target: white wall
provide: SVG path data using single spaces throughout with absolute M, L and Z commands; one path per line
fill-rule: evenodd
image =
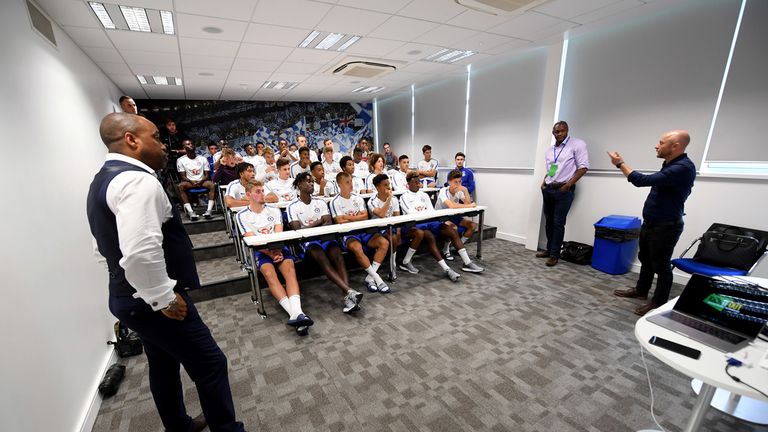
M 0 17 L 0 56 L 3 60 L 0 76 L 2 102 L 0 109 L 1 144 L 4 164 L 1 172 L 5 192 L 0 233 L 0 259 L 3 268 L 0 334 L 3 341 L 0 380 L 0 415 L 3 431 L 79 431 L 111 350 L 105 343 L 110 337 L 113 320 L 107 309 L 106 271 L 95 263 L 85 211 L 85 200 L 90 180 L 102 162 L 106 150 L 98 137 L 99 118 L 112 111 L 120 92 L 97 67 L 59 28 L 55 27 L 57 49 L 32 30 L 24 1 L 3 1 Z

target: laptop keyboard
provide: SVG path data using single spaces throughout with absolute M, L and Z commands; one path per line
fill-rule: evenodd
M 723 330 L 719 328 L 678 313 L 668 313 L 668 318 L 692 328 L 733 344 L 738 344 L 747 339 Z

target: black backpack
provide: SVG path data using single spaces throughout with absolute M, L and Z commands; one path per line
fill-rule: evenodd
M 593 251 L 593 246 L 577 242 L 571 242 L 564 242 L 562 245 L 561 258 L 566 261 L 582 265 L 587 265 L 591 264 Z
M 118 356 L 122 358 L 132 356 L 143 354 L 143 346 L 139 338 L 137 333 L 132 331 L 126 326 L 119 321 L 117 321 L 114 326 L 114 330 L 116 338 L 116 342 L 108 341 L 107 344 L 115 346 Z

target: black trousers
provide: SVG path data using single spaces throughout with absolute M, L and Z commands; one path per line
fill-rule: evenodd
M 187 432 L 192 419 L 186 412 L 180 375 L 181 364 L 196 385 L 202 409 L 211 431 L 244 432 L 243 424 L 235 420 L 235 413 L 227 371 L 227 360 L 199 315 L 196 308 L 186 293 L 181 293 L 188 306 L 188 314 L 183 321 L 170 320 L 160 312 L 155 312 L 143 300 L 130 297 L 110 297 L 109 302 L 110 311 L 122 322 L 138 334 L 142 341 L 148 361 L 150 388 L 165 430 L 172 432 Z
M 662 305 L 668 301 L 673 279 L 671 261 L 674 248 L 679 239 L 684 227 L 682 220 L 675 222 L 667 222 L 655 224 L 651 223 L 643 223 L 640 233 L 638 257 L 641 263 L 640 275 L 636 284 L 636 290 L 641 293 L 649 293 L 655 275 L 658 275 L 656 287 L 652 300 L 657 305 Z
M 545 229 L 547 240 L 547 249 L 550 257 L 559 258 L 564 237 L 567 216 L 574 199 L 575 185 L 565 192 L 560 191 L 559 188 L 549 187 L 542 190 L 543 200 L 543 211 L 545 218 Z

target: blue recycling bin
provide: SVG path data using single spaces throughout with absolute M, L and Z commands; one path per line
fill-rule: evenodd
M 642 222 L 640 218 L 632 216 L 611 215 L 602 218 L 594 224 L 595 230 L 595 237 L 592 261 L 592 267 L 600 271 L 613 275 L 624 274 L 628 272 L 637 252 L 639 234 Z

